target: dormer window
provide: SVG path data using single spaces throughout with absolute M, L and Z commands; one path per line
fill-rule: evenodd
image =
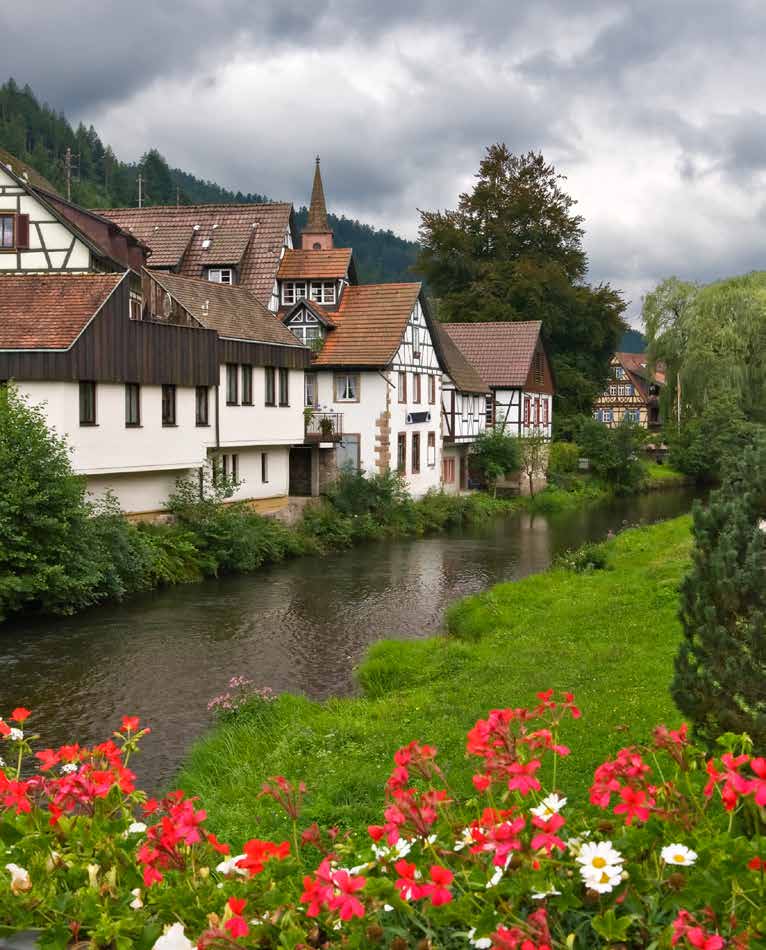
M 625 371 L 623 367 L 617 366 L 615 369 L 615 376 L 617 379 L 621 379 L 625 378 Z
M 312 281 L 310 285 L 310 299 L 320 304 L 334 304 L 336 301 L 336 289 L 335 282 L 331 281 Z
M 230 285 L 234 283 L 234 272 L 233 268 L 210 268 L 208 271 L 208 280 L 212 282 Z
M 307 286 L 305 281 L 287 281 L 282 283 L 282 304 L 293 304 L 300 299 L 306 299 L 307 295 Z

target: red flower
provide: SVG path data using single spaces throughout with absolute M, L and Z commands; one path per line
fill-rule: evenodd
M 23 707 L 16 707 L 11 714 L 11 719 L 21 724 L 31 715 L 31 711 Z
M 330 858 L 325 858 L 320 864 L 315 873 L 314 877 L 304 875 L 303 882 L 304 889 L 299 902 L 309 904 L 306 912 L 308 917 L 316 917 L 332 898 L 334 891 L 331 878 Z
M 43 771 L 49 770 L 59 763 L 60 759 L 60 753 L 54 750 L 49 748 L 35 753 L 35 757 L 39 759 L 41 764 L 39 768 Z
M 452 901 L 452 894 L 449 887 L 453 880 L 453 873 L 448 869 L 440 865 L 433 865 L 430 870 L 429 875 L 432 883 L 426 886 L 427 890 L 427 894 L 433 906 L 440 906 Z
M 511 763 L 508 767 L 509 778 L 508 783 L 509 790 L 518 790 L 522 797 L 532 791 L 536 791 L 541 789 L 541 785 L 535 774 L 541 764 L 539 760 L 535 759 L 526 763 L 516 762 Z
M 227 902 L 229 908 L 234 915 L 241 916 L 247 903 L 246 899 L 242 898 L 230 897 Z
M 249 931 L 248 925 L 242 916 L 244 910 L 247 903 L 246 899 L 230 897 L 227 903 L 228 908 L 232 912 L 233 916 L 229 919 L 225 921 L 224 926 L 230 933 L 233 939 L 246 936 Z
M 649 809 L 653 804 L 652 798 L 647 798 L 647 793 L 642 790 L 636 790 L 628 786 L 623 786 L 619 791 L 622 802 L 616 805 L 613 810 L 615 814 L 625 814 L 625 825 L 631 825 L 634 818 L 642 822 L 648 821 L 650 812 Z
M 401 859 L 395 863 L 394 867 L 399 877 L 395 882 L 395 886 L 399 892 L 400 896 L 403 900 L 418 900 L 425 896 L 425 892 L 423 886 L 418 883 L 416 865 L 405 860 Z
M 484 792 L 488 789 L 491 784 L 491 779 L 489 775 L 483 774 L 478 774 L 473 776 L 473 784 L 477 791 Z
M 123 716 L 121 722 L 122 730 L 128 732 L 135 732 L 139 730 L 140 719 L 136 716 Z
M 0 736 L 7 737 L 10 733 L 11 729 L 4 720 L 0 719 Z
M 346 921 L 354 917 L 364 917 L 364 905 L 353 895 L 365 886 L 367 880 L 363 877 L 352 877 L 346 870 L 337 870 L 332 875 L 332 882 L 338 891 L 328 900 L 328 905 L 331 910 L 338 910 L 340 919 Z
M 209 831 L 206 835 L 207 842 L 220 854 L 227 855 L 230 853 L 230 847 L 228 844 L 220 842 L 214 834 Z
M 756 856 L 749 861 L 747 865 L 748 869 L 755 871 L 766 871 L 766 859 Z
M 555 834 L 565 823 L 565 819 L 559 814 L 551 814 L 547 820 L 537 816 L 533 817 L 532 822 L 535 827 L 541 829 L 541 833 L 534 836 L 531 841 L 531 847 L 534 852 L 541 848 L 545 848 L 547 854 L 551 854 L 553 849 L 565 850 L 565 843 Z
M 262 872 L 267 861 L 272 859 L 283 860 L 290 854 L 290 842 L 284 841 L 278 845 L 271 842 L 258 839 L 253 839 L 245 843 L 243 850 L 246 856 L 237 862 L 237 866 L 246 870 L 253 876 Z

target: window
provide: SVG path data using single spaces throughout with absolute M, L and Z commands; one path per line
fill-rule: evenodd
M 443 458 L 442 463 L 442 481 L 446 484 L 453 484 L 455 480 L 455 458 Z
M 420 374 L 413 374 L 413 403 L 421 403 L 421 384 L 422 378 Z
M 130 291 L 129 298 L 129 318 L 132 320 L 142 320 L 143 303 L 141 294 L 135 291 Z
M 314 342 L 323 338 L 322 329 L 318 326 L 308 326 L 299 325 L 290 327 L 291 332 L 305 345 L 311 347 Z
M 612 410 L 603 410 L 603 422 L 612 422 L 613 418 L 613 414 Z
M 166 384 L 162 386 L 162 426 L 176 426 L 176 386 L 172 384 Z
M 335 454 L 336 464 L 339 469 L 349 468 L 354 471 L 360 471 L 360 437 L 357 433 L 352 435 L 344 435 L 343 439 L 341 443 L 336 444 Z
M 427 462 L 428 466 L 435 467 L 436 463 L 436 441 L 435 432 L 432 431 L 427 434 Z
M 239 482 L 239 458 L 238 454 L 231 454 L 231 479 L 235 482 Z
M 318 381 L 316 373 L 304 373 L 304 402 L 305 406 L 314 407 L 318 407 Z
M 265 367 L 265 405 L 270 406 L 276 406 L 275 374 L 275 367 Z
M 0 215 L 0 249 L 9 250 L 15 248 L 14 231 L 14 215 L 4 215 Z
M 261 481 L 264 483 L 268 483 L 269 479 L 268 472 L 268 452 L 261 452 Z
M 436 377 L 433 375 L 428 375 L 428 398 L 429 404 L 434 405 L 436 401 Z
M 543 356 L 542 351 L 538 349 L 535 351 L 533 363 L 533 377 L 535 385 L 540 386 L 543 382 Z
M 354 374 L 340 373 L 335 375 L 334 379 L 335 391 L 335 401 L 350 402 L 359 402 L 359 374 Z
M 524 408 L 523 423 L 525 427 L 529 427 L 530 423 L 531 401 L 529 397 L 524 397 Z
M 625 411 L 625 416 L 628 421 L 636 423 L 640 421 L 640 411 L 636 409 L 631 409 Z
M 414 432 L 412 435 L 412 474 L 420 474 L 420 433 Z
M 80 426 L 96 425 L 96 383 L 91 381 L 86 381 L 79 384 L 79 404 Z
M 209 426 L 209 391 L 207 386 L 197 386 L 195 391 L 196 421 L 196 426 Z
M 237 364 L 226 364 L 226 399 L 227 405 L 238 405 L 239 401 L 238 384 L 239 368 Z
M 549 422 L 549 405 L 547 399 L 543 399 L 542 404 L 542 410 L 543 414 L 542 421 L 543 425 L 547 426 Z
M 289 406 L 289 372 L 287 368 L 279 368 L 279 405 L 283 407 Z
M 125 384 L 125 425 L 128 427 L 136 427 L 140 426 L 140 384 L 132 383 Z
M 223 454 L 221 457 L 223 479 L 235 482 L 239 482 L 239 459 L 238 454 Z M 216 460 L 214 457 L 214 479 L 217 479 L 217 469 Z
M 213 282 L 230 285 L 234 283 L 234 272 L 232 268 L 214 268 L 208 270 L 208 281 Z
M 399 372 L 398 377 L 398 403 L 407 403 L 407 374 L 404 372 Z
M 305 299 L 307 295 L 306 290 L 306 282 L 301 282 L 287 281 L 282 284 L 282 304 L 292 304 L 301 299 Z
M 625 395 L 629 396 L 633 396 L 634 394 L 634 388 L 632 384 L 626 384 L 625 387 Z
M 316 282 L 312 281 L 310 285 L 310 299 L 321 304 L 334 304 L 336 299 L 336 294 L 335 283 L 332 281 L 322 281 Z
M 485 397 L 485 420 L 487 428 L 491 428 L 494 424 L 494 420 L 495 416 L 493 395 L 491 394 Z
M 615 377 L 618 379 L 625 379 L 625 370 L 620 365 L 615 368 Z
M 406 471 L 406 460 L 407 438 L 406 433 L 399 433 L 397 437 L 397 470 L 400 474 L 404 474 Z
M 420 355 L 420 340 L 419 327 L 414 323 L 411 328 L 412 336 L 413 358 L 419 359 Z
M 253 405 L 253 367 L 249 364 L 243 364 L 241 368 L 242 378 L 242 405 Z
M 610 385 L 609 388 L 609 394 L 612 396 L 616 396 L 618 387 L 615 385 Z

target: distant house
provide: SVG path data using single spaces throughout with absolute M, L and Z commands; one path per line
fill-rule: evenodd
M 525 436 L 539 432 L 547 438 L 551 436 L 555 383 L 551 367 L 542 341 L 540 321 L 521 322 L 447 323 L 441 326 L 462 354 L 475 369 L 489 390 L 485 400 L 486 427 L 495 427 L 513 436 Z
M 645 354 L 619 352 L 614 355 L 611 361 L 609 386 L 595 402 L 593 413 L 595 419 L 611 427 L 617 426 L 624 420 L 636 423 L 645 428 L 654 429 L 660 427 L 659 400 L 660 391 L 665 382 L 665 375 L 662 369 L 658 367 L 652 374 Z

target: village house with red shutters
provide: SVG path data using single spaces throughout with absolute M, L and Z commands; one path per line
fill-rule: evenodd
M 436 488 L 454 492 L 468 488 L 470 448 L 488 425 L 519 436 L 535 431 L 551 434 L 553 381 L 537 324 L 437 324 L 420 283 L 359 284 L 351 248 L 335 248 L 317 159 L 307 224 L 300 235 L 295 234 L 292 206 L 284 203 L 131 208 L 91 211 L 76 206 L 14 168 L 0 168 L 0 380 L 12 379 L 32 403 L 44 405 L 49 421 L 72 445 L 74 469 L 83 474 L 94 497 L 112 491 L 126 513 L 149 516 L 161 511 L 179 476 L 199 472 L 208 462 L 239 483 L 233 498 L 249 501 L 264 512 L 281 510 L 291 497 L 318 495 L 346 464 L 373 474 L 397 468 L 414 497 Z
M 649 430 L 660 429 L 660 391 L 665 382 L 665 375 L 662 367 L 650 368 L 646 354 L 618 352 L 611 359 L 609 384 L 603 394 L 595 401 L 593 413 L 595 419 L 610 427 L 615 427 L 623 421 L 633 422 Z

